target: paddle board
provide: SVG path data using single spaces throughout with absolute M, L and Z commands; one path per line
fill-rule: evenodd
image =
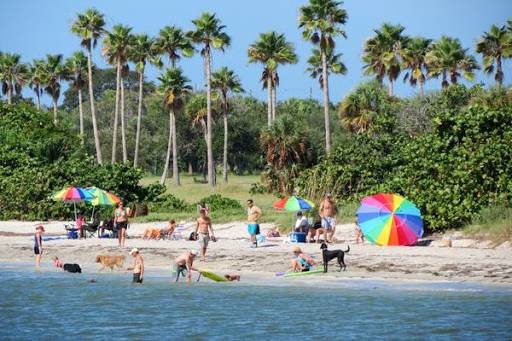
M 200 272 L 202 275 L 203 276 L 217 282 L 225 282 L 228 280 L 222 276 L 221 276 L 210 271 L 204 270 L 200 270 Z
M 316 274 L 323 273 L 323 269 L 317 269 L 313 270 L 304 272 L 290 272 L 286 273 L 281 277 L 296 277 L 300 276 L 311 275 Z

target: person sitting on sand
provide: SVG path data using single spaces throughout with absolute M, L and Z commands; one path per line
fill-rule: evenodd
M 205 261 L 206 251 L 211 238 L 214 242 L 215 238 L 211 221 L 211 218 L 207 216 L 207 211 L 204 209 L 200 209 L 200 217 L 197 219 L 195 232 L 197 233 L 200 247 L 201 261 Z
M 298 211 L 296 214 L 297 219 L 295 224 L 294 231 L 295 232 L 308 233 L 309 228 L 309 224 L 310 225 L 308 220 L 307 217 L 304 216 L 302 211 Z
M 309 226 L 307 239 L 309 243 L 314 243 L 315 241 L 315 236 L 317 236 L 317 231 L 319 231 L 318 236 L 318 238 L 323 231 L 324 231 L 321 226 L 321 219 L 319 216 L 318 219 L 315 220 L 313 224 Z
M 188 284 L 191 280 L 191 271 L 199 271 L 193 267 L 194 260 L 198 253 L 196 250 L 190 250 L 185 253 L 177 257 L 171 265 L 171 273 L 176 275 L 176 281 L 178 281 L 180 273 L 182 276 L 186 270 L 186 278 Z
M 42 235 L 45 231 L 44 226 L 40 225 L 36 227 L 36 231 L 34 237 L 34 245 L 35 263 L 36 267 L 40 267 L 40 264 L 43 252 L 42 239 Z
M 79 232 L 79 234 L 80 238 L 84 238 L 84 226 L 86 223 L 85 217 L 81 214 L 83 213 L 79 213 L 76 219 L 75 224 L 76 228 Z
M 127 268 L 127 270 L 133 270 L 133 281 L 131 282 L 138 284 L 142 284 L 143 282 L 144 270 L 144 262 L 143 258 L 140 254 L 140 252 L 137 248 L 133 248 L 130 253 L 133 257 L 134 258 L 134 262 L 132 266 Z
M 108 218 L 101 223 L 98 229 L 98 234 L 101 239 L 104 235 L 105 230 L 108 230 L 113 232 L 114 228 L 114 224 L 112 219 L 108 219 Z
M 301 248 L 297 246 L 293 248 L 293 252 L 296 257 L 294 260 L 293 258 L 291 262 L 292 268 L 291 272 L 303 272 L 310 271 L 312 266 L 316 264 L 315 263 L 313 259 L 306 254 L 302 252 Z
M 280 232 L 278 227 L 276 227 L 278 226 L 274 227 L 269 231 L 267 233 L 267 237 L 273 238 L 274 237 L 280 237 Z

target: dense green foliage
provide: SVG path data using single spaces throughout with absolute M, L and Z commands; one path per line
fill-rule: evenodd
M 382 191 L 396 192 L 406 196 L 418 205 L 422 212 L 428 228 L 432 230 L 459 226 L 470 221 L 474 214 L 489 205 L 501 204 L 510 205 L 512 193 L 512 115 L 511 94 L 504 89 L 486 91 L 478 87 L 469 90 L 462 86 L 452 86 L 431 97 L 429 110 L 431 114 L 430 129 L 416 137 L 407 136 L 402 133 L 363 134 L 354 138 L 350 143 L 340 146 L 315 167 L 303 173 L 298 182 L 300 191 L 314 198 L 330 191 L 341 199 L 349 201 L 359 199 L 364 196 Z M 398 105 L 395 112 L 400 112 L 403 107 Z
M 157 186 L 143 187 L 138 184 L 144 172 L 124 164 L 97 166 L 93 158 L 85 153 L 76 136 L 70 135 L 67 127 L 55 127 L 49 114 L 38 111 L 29 105 L 21 105 L 9 106 L 0 102 L 0 219 L 44 219 L 68 216 L 71 211 L 71 205 L 54 203 L 50 197 L 54 192 L 68 186 L 95 186 L 115 193 L 128 203 L 150 200 L 163 190 Z

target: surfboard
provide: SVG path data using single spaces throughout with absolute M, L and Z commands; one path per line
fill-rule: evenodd
M 281 277 L 296 277 L 301 276 L 312 275 L 316 274 L 323 273 L 323 269 L 317 269 L 313 270 L 304 272 L 290 272 L 286 273 Z
M 200 270 L 201 275 L 212 280 L 216 282 L 225 282 L 228 280 L 222 276 L 219 275 L 207 270 Z

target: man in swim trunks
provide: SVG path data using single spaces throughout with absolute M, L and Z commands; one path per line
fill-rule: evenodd
M 36 267 L 40 267 L 41 258 L 43 253 L 42 240 L 42 235 L 45 231 L 44 226 L 40 225 L 36 227 L 36 231 L 34 237 L 34 245 L 35 263 Z
M 294 260 L 293 258 L 291 262 L 292 268 L 292 272 L 303 272 L 310 271 L 310 270 L 315 263 L 313 259 L 306 254 L 302 252 L 301 248 L 297 246 L 293 248 L 293 252 L 296 257 Z
M 186 270 L 186 279 L 189 284 L 191 280 L 191 271 L 199 271 L 193 267 L 194 260 L 198 253 L 196 250 L 190 250 L 176 258 L 174 262 L 171 265 L 171 272 L 173 275 L 176 274 L 176 282 L 179 278 L 179 275 L 184 273 Z
M 254 205 L 253 199 L 247 199 L 248 227 L 248 232 L 250 236 L 252 244 L 251 247 L 256 249 L 257 245 L 257 241 L 256 236 L 260 234 L 259 220 L 262 215 L 261 209 Z
M 197 219 L 195 232 L 197 233 L 200 247 L 201 261 L 205 261 L 205 256 L 207 247 L 211 238 L 215 242 L 215 238 L 212 226 L 210 217 L 207 216 L 207 211 L 204 209 L 200 209 L 200 217 Z
M 128 270 L 133 270 L 133 283 L 140 284 L 144 283 L 143 282 L 144 270 L 144 262 L 143 258 L 140 254 L 140 252 L 137 248 L 133 248 L 130 253 L 133 257 L 134 258 L 134 262 L 132 266 L 127 269 Z
M 329 192 L 321 202 L 319 208 L 319 214 L 321 218 L 321 226 L 324 231 L 325 235 L 325 242 L 332 243 L 335 231 L 336 223 L 337 208 L 335 203 L 332 198 Z M 319 237 L 321 231 L 317 230 L 317 243 L 320 242 Z

